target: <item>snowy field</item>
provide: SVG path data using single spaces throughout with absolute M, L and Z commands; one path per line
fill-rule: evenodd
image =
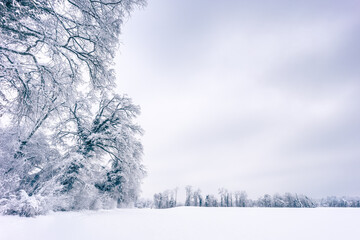
M 64 240 L 74 239 L 81 240 L 101 239 L 146 240 L 168 240 L 177 239 L 181 240 L 196 239 L 213 239 L 266 240 L 273 239 L 279 240 L 338 239 L 360 239 L 360 209 L 342 208 L 289 209 L 263 208 L 208 208 L 181 207 L 172 209 L 122 209 L 94 212 L 90 211 L 66 213 L 53 213 L 49 215 L 32 218 L 23 218 L 12 216 L 0 216 L 0 240 L 22 239 L 31 240 L 51 240 L 55 239 Z

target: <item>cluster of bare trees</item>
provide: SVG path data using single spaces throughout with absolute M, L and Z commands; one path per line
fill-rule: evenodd
M 285 193 L 284 195 L 276 194 L 272 196 L 268 194 L 266 194 L 262 197 L 257 200 L 255 204 L 255 206 L 262 207 L 281 207 L 302 208 L 312 208 L 317 206 L 317 202 L 314 200 L 304 195 L 293 194 L 289 193 Z
M 161 193 L 154 194 L 153 205 L 156 208 L 160 209 L 165 208 L 169 208 L 176 207 L 177 205 L 177 196 L 178 188 L 176 188 L 172 190 L 167 190 Z
M 244 207 L 248 205 L 248 201 L 246 192 L 242 191 L 238 191 L 233 193 L 224 188 L 219 188 L 219 193 L 220 201 L 215 196 L 211 194 L 207 194 L 203 197 L 200 189 L 193 191 L 191 186 L 186 186 L 186 197 L 185 206 L 189 206 L 210 207 Z
M 326 207 L 360 207 L 360 198 L 339 197 L 328 197 L 320 200 L 316 200 L 302 194 L 294 194 L 290 193 L 269 195 L 268 193 L 255 200 L 249 199 L 245 191 L 239 191 L 231 192 L 224 188 L 220 188 L 218 192 L 218 197 L 211 194 L 207 194 L 203 196 L 200 189 L 195 189 L 191 186 L 186 186 L 185 191 L 186 195 L 184 204 L 185 206 L 208 207 L 272 207 L 281 208 L 285 207 L 290 208 L 303 208 Z M 154 201 L 152 205 L 148 204 L 147 206 L 158 208 L 169 208 L 181 205 L 183 203 L 177 204 L 173 197 L 175 192 L 169 190 L 155 195 L 154 196 Z
M 360 198 L 358 197 L 340 197 L 332 196 L 330 197 L 329 197 L 321 199 L 319 205 L 323 207 L 356 207 L 356 208 L 360 207 Z
M 220 188 L 218 192 L 219 194 L 219 200 L 212 195 L 206 195 L 205 199 L 204 204 L 198 204 L 199 201 L 195 201 L 195 199 L 203 199 L 200 190 L 195 191 L 191 191 L 191 186 L 186 186 L 186 198 L 185 205 L 188 206 L 223 207 L 316 207 L 316 202 L 304 195 L 302 195 L 287 193 L 283 195 L 278 194 L 272 195 L 266 194 L 262 197 L 256 200 L 249 199 L 245 191 L 239 191 L 231 192 L 224 188 Z M 193 201 L 190 200 L 193 199 Z
M 185 206 L 203 206 L 204 202 L 204 200 L 201 194 L 201 190 L 199 189 L 195 190 L 194 191 L 192 186 L 186 186 L 185 191 L 186 189 L 186 195 Z

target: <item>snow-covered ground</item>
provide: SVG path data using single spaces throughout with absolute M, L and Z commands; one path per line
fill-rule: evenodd
M 92 212 L 92 211 L 66 213 L 53 213 L 46 216 L 41 216 L 34 218 L 23 218 L 12 216 L 0 216 L 0 240 L 20 239 L 33 240 L 53 240 L 57 239 L 66 240 L 73 239 L 82 240 L 101 239 L 146 240 L 168 240 L 177 239 L 181 240 L 196 239 L 234 239 L 245 240 L 249 239 L 270 240 L 294 240 L 298 239 L 305 240 L 314 239 L 318 240 L 325 239 L 360 239 L 360 209 L 344 208 L 287 209 L 267 208 L 208 208 L 181 207 L 172 209 L 122 209 Z

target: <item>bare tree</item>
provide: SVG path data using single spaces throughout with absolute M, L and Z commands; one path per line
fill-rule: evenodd
M 175 200 L 174 204 L 176 208 L 177 204 L 177 197 L 178 189 L 180 188 L 176 187 L 174 190 Z

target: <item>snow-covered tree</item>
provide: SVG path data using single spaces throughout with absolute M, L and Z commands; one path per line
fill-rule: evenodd
M 215 197 L 214 195 L 206 195 L 204 205 L 206 207 L 218 207 L 218 201 Z
M 161 193 L 154 194 L 154 207 L 160 209 L 167 208 L 171 208 L 176 207 L 176 204 L 174 196 L 176 190 L 167 190 Z
M 228 191 L 228 190 L 224 188 L 220 188 L 218 191 L 220 196 L 220 206 L 223 207 L 232 207 L 233 205 L 232 193 Z
M 192 186 L 189 185 L 185 187 L 186 193 L 185 207 L 186 206 L 192 206 L 192 202 L 193 194 Z
M 142 146 L 138 139 L 141 129 L 132 121 L 139 112 L 139 108 L 131 103 L 131 98 L 118 96 L 112 92 L 115 82 L 115 77 L 112 69 L 114 56 L 119 43 L 120 27 L 124 19 L 134 7 L 144 5 L 145 0 L 5 0 L 0 2 L 0 112 L 1 122 L 9 122 L 1 128 L 0 142 L 4 143 L 0 148 L 0 198 L 9 199 L 14 195 L 18 199 L 26 199 L 25 194 L 31 198 L 36 195 L 44 208 L 52 208 L 64 210 L 87 208 L 96 208 L 114 200 L 117 205 L 127 204 L 137 198 L 141 179 L 144 175 L 144 170 L 141 164 Z
M 193 197 L 192 195 L 193 201 L 193 205 L 195 206 L 199 206 L 199 201 L 201 197 L 201 192 L 199 188 L 197 191 L 196 189 L 193 193 Z
M 247 193 L 244 191 L 237 191 L 234 193 L 235 201 L 235 206 L 238 207 L 247 207 L 248 205 Z
M 279 194 L 274 194 L 273 199 L 273 207 L 286 207 L 286 202 L 284 201 L 284 197 Z
M 58 138 L 62 143 L 70 142 L 74 142 L 73 146 L 66 148 L 82 156 L 83 161 L 91 163 L 83 163 L 77 159 L 69 165 L 66 171 L 69 172 L 69 179 L 63 180 L 63 187 L 68 190 L 73 189 L 71 185 L 73 177 L 78 177 L 77 173 L 79 169 L 96 164 L 101 167 L 95 171 L 101 171 L 105 177 L 94 184 L 100 191 L 107 194 L 117 200 L 118 205 L 135 201 L 138 195 L 140 181 L 146 173 L 141 163 L 142 149 L 142 145 L 136 136 L 142 134 L 142 129 L 131 121 L 139 114 L 139 108 L 133 104 L 130 98 L 116 95 L 109 98 L 103 97 L 99 104 L 98 110 L 92 120 L 87 115 L 88 110 L 80 103 L 76 103 L 73 108 L 69 109 L 67 119 L 59 125 Z
M 258 206 L 261 207 L 272 207 L 272 198 L 269 194 L 265 194 L 264 196 L 259 198 L 258 201 Z

